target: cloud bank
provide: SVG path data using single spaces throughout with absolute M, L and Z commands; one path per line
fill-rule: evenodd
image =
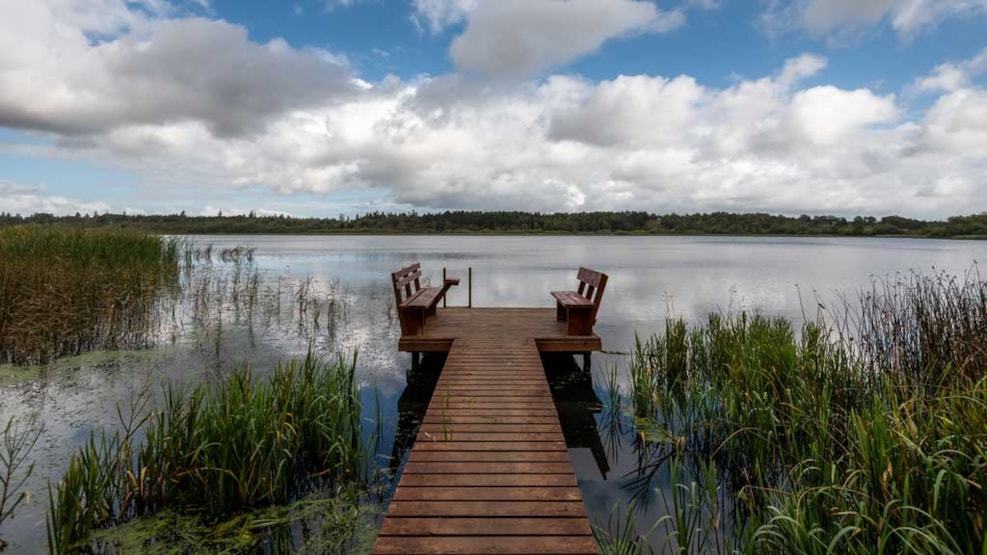
M 862 31 L 885 22 L 902 37 L 909 38 L 947 19 L 983 16 L 987 11 L 987 0 L 771 0 L 762 17 L 762 22 L 770 32 L 803 30 L 817 36 L 832 35 L 837 38 Z
M 428 209 L 645 210 L 662 213 L 722 210 L 798 213 L 891 213 L 937 218 L 987 205 L 987 91 L 975 83 L 987 55 L 940 65 L 913 85 L 928 107 L 917 110 L 904 95 L 824 85 L 827 58 L 812 53 L 794 57 L 766 75 L 715 88 L 687 75 L 623 75 L 598 82 L 567 74 L 505 84 L 462 74 L 362 82 L 343 59 L 328 52 L 295 48 L 283 41 L 253 42 L 242 27 L 221 21 L 169 16 L 169 5 L 148 2 L 138 13 L 119 0 L 91 0 L 94 12 L 119 15 L 93 19 L 86 10 L 61 10 L 57 2 L 6 3 L 0 29 L 0 125 L 34 132 L 42 141 L 29 149 L 32 156 L 70 157 L 131 172 L 145 188 L 165 190 L 190 183 L 209 191 L 261 186 L 282 194 L 369 191 L 391 203 Z M 661 31 L 666 13 L 645 2 L 608 0 L 622 9 L 604 18 L 589 18 L 589 11 L 569 10 L 567 30 L 526 49 L 506 44 L 489 60 L 474 50 L 494 28 L 507 29 L 519 12 L 530 16 L 529 23 L 514 26 L 512 44 L 537 35 L 555 15 L 555 0 L 522 4 L 507 0 L 476 6 L 466 2 L 416 1 L 423 26 L 442 28 L 457 20 L 466 26 L 451 47 L 456 63 L 486 74 L 514 77 L 552 67 L 594 50 L 602 41 L 632 33 Z M 0 188 L 0 204 L 45 207 L 37 192 L 18 191 Z M 892 17 L 900 3 L 876 3 L 857 20 Z M 511 58 L 510 68 L 492 59 Z

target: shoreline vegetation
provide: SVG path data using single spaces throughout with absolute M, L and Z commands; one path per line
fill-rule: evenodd
M 85 229 L 49 226 L 17 226 L 0 228 L 0 363 L 12 362 L 20 365 L 45 363 L 57 358 L 98 350 L 136 349 L 147 346 L 155 327 L 155 306 L 162 291 L 175 288 L 178 284 L 182 241 L 137 231 L 113 229 Z
M 143 551 L 167 541 L 171 551 L 247 552 L 267 540 L 290 552 L 298 549 L 287 527 L 301 520 L 317 527 L 304 541 L 311 552 L 335 552 L 353 540 L 362 513 L 361 506 L 377 479 L 374 464 L 379 429 L 371 430 L 361 419 L 360 392 L 355 380 L 356 358 L 328 363 L 311 352 L 305 357 L 278 364 L 271 378 L 262 381 L 247 364 L 211 382 L 190 388 L 166 382 L 156 404 L 148 391 L 136 397 L 130 407 L 118 408 L 121 429 L 113 433 L 92 434 L 73 456 L 63 477 L 48 487 L 47 544 L 51 553 Z M 160 512 L 166 521 L 183 521 L 183 531 L 162 527 L 155 518 Z M 313 507 L 332 510 L 329 515 L 307 509 Z M 119 531 L 116 527 L 128 523 L 140 525 Z
M 927 221 L 896 216 L 848 218 L 824 215 L 794 217 L 761 213 L 740 214 L 721 212 L 682 215 L 674 214 L 660 215 L 644 212 L 541 213 L 509 211 L 447 211 L 434 213 L 390 213 L 374 212 L 350 217 L 324 218 L 297 218 L 284 215 L 258 215 L 253 212 L 243 215 L 189 216 L 184 213 L 169 215 L 79 214 L 63 216 L 41 213 L 25 216 L 0 212 L 0 228 L 30 224 L 77 228 L 122 228 L 173 235 L 194 234 L 537 234 L 634 235 L 723 235 L 814 236 L 948 238 L 987 239 L 987 214 L 955 216 L 942 221 Z
M 985 550 L 987 494 L 987 281 L 972 273 L 963 280 L 936 273 L 877 283 L 854 304 L 848 303 L 797 330 L 790 320 L 756 314 L 711 315 L 707 323 L 690 327 L 681 320 L 669 320 L 665 331 L 638 342 L 631 362 L 629 391 L 608 391 L 609 411 L 626 415 L 638 436 L 635 446 L 641 463 L 629 486 L 641 503 L 658 498 L 668 516 L 635 527 L 648 532 L 636 536 L 633 513 L 612 513 L 609 527 L 597 525 L 596 534 L 603 553 L 641 553 L 652 549 L 655 535 L 663 552 L 772 553 L 973 553 Z M 655 476 L 668 476 L 668 485 L 653 489 Z

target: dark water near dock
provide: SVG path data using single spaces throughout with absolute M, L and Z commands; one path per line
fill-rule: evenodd
M 547 357 L 546 364 L 569 448 L 591 518 L 605 522 L 612 505 L 638 498 L 640 522 L 654 522 L 666 512 L 654 490 L 668 482 L 660 467 L 652 476 L 640 474 L 641 458 L 635 448 L 635 432 L 625 417 L 609 412 L 605 386 L 612 369 L 616 384 L 627 389 L 626 358 L 637 332 L 643 336 L 662 330 L 667 315 L 698 322 L 711 312 L 754 310 L 799 321 L 816 316 L 817 308 L 853 298 L 874 279 L 909 273 L 941 271 L 961 276 L 987 255 L 986 242 L 840 238 L 420 236 L 213 236 L 192 238 L 219 248 L 240 245 L 257 248 L 253 257 L 264 283 L 286 300 L 303 285 L 325 317 L 310 326 L 290 317 L 249 324 L 239 321 L 229 305 L 202 324 L 178 314 L 160 338 L 158 348 L 134 353 L 99 353 L 63 360 L 41 369 L 0 368 L 0 419 L 38 409 L 47 427 L 35 453 L 38 467 L 30 487 L 33 498 L 3 530 L 13 553 L 34 553 L 44 548 L 45 480 L 59 478 L 73 449 L 95 430 L 115 428 L 117 404 L 126 405 L 135 393 L 171 378 L 191 383 L 207 379 L 215 365 L 251 361 L 257 369 L 269 369 L 277 359 L 304 354 L 310 346 L 326 356 L 359 352 L 358 373 L 369 417 L 375 417 L 378 403 L 383 420 L 382 467 L 391 466 L 389 456 L 404 457 L 416 418 L 424 411 L 434 382 L 426 372 L 415 372 L 409 389 L 410 354 L 396 352 L 400 331 L 394 312 L 389 273 L 417 260 L 434 283 L 441 280 L 443 267 L 464 281 L 448 295 L 450 306 L 467 304 L 467 268 L 473 267 L 472 298 L 473 306 L 554 307 L 549 290 L 574 287 L 576 270 L 581 264 L 610 274 L 596 329 L 608 353 L 594 355 L 590 374 L 580 371 L 581 358 Z M 280 313 L 294 314 L 311 307 L 278 306 Z

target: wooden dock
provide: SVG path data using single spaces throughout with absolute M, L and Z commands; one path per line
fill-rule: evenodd
M 598 553 L 538 351 L 585 352 L 601 349 L 599 336 L 569 336 L 553 309 L 488 309 L 440 308 L 420 335 L 401 337 L 399 348 L 404 351 L 449 351 L 400 481 L 383 522 L 374 553 Z

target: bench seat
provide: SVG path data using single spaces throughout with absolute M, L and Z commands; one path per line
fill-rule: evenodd
M 552 291 L 551 293 L 553 297 L 555 297 L 558 302 L 566 306 L 584 306 L 591 307 L 595 304 L 593 301 L 585 297 L 574 291 Z
M 403 303 L 402 307 L 407 308 L 423 308 L 427 309 L 439 300 L 439 296 L 442 291 L 440 288 L 436 288 L 425 288 L 421 289 Z
M 459 284 L 459 278 L 447 278 L 441 287 L 422 287 L 420 283 L 421 277 L 421 266 L 418 262 L 391 274 L 394 290 L 396 305 L 403 335 L 417 335 L 423 330 L 427 317 L 435 315 L 437 305 L 445 296 L 449 288 Z
M 557 309 L 557 320 L 561 322 L 567 322 L 567 334 L 572 335 L 591 335 L 608 277 L 607 275 L 596 271 L 581 267 L 578 272 L 577 277 L 579 284 L 577 291 L 552 291 L 551 295 L 556 299 Z

